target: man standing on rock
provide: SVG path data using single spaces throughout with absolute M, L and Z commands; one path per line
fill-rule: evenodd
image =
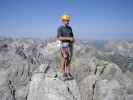
M 70 20 L 70 16 L 66 15 L 62 15 L 64 16 L 61 16 L 61 20 L 63 25 L 60 26 L 57 31 L 57 39 L 61 41 L 61 49 L 60 47 L 61 55 L 61 59 L 60 68 L 61 72 L 63 75 L 63 79 L 66 80 L 73 79 L 73 77 L 71 73 L 70 72 L 70 64 L 72 56 L 73 50 L 74 37 L 72 29 L 69 25 Z

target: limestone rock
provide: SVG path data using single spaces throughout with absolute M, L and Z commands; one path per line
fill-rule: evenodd
M 43 73 L 36 73 L 32 76 L 29 88 L 29 91 L 27 100 L 45 100 L 43 99 L 48 100 L 81 100 L 80 97 L 79 87 L 78 86 L 75 80 L 67 81 L 65 82 L 61 80 L 57 77 L 58 78 L 51 77 L 53 76 L 46 75 Z

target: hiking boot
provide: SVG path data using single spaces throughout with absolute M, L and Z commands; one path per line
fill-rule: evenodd
M 68 73 L 67 76 L 68 76 L 68 80 L 73 80 L 74 78 L 71 73 Z
M 64 73 L 63 75 L 63 79 L 64 81 L 68 80 L 68 76 L 67 73 Z

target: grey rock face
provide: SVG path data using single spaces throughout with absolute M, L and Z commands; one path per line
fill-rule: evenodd
M 40 59 L 39 53 L 40 52 L 36 51 L 36 56 L 34 52 L 33 54 L 32 48 L 36 48 L 37 50 L 37 47 L 35 47 L 31 44 L 33 43 L 32 40 L 28 41 L 22 40 L 23 41 L 12 39 L 13 40 L 8 39 L 4 39 L 0 41 L 0 100 L 26 100 L 28 92 L 28 83 L 31 77 L 33 72 L 40 63 L 41 63 L 42 59 L 41 57 Z
M 105 43 L 105 48 L 100 50 L 96 49 L 93 45 L 75 44 L 74 47 L 74 54 L 72 60 L 72 73 L 74 76 L 74 80 L 64 82 L 58 78 L 53 77 L 60 72 L 58 72 L 59 54 L 59 49 L 56 42 L 52 42 L 45 45 L 45 43 L 37 41 L 30 39 L 0 39 L 0 100 L 133 100 L 133 84 L 132 61 L 132 54 L 133 42 L 124 41 L 122 42 L 117 42 Z M 102 59 L 96 55 L 98 54 L 104 58 Z
M 106 80 L 102 80 L 97 82 L 95 91 L 97 91 L 95 93 L 94 100 L 125 100 L 125 97 L 124 92 L 125 92 L 122 87 L 119 83 L 118 81 L 114 80 L 109 80 L 111 81 Z
M 35 75 L 34 77 L 33 75 L 33 80 L 31 81 L 29 93 L 28 98 L 27 100 L 44 100 L 44 97 L 47 100 L 80 100 L 79 94 L 80 95 L 78 90 L 77 87 L 79 86 L 77 86 L 75 81 L 73 81 L 65 83 L 62 81 L 58 79 L 56 80 L 52 79 L 54 78 L 47 77 L 43 78 L 45 77 L 42 77 L 42 75 Z
M 41 70 L 42 71 L 36 73 L 32 76 L 31 81 L 29 85 L 29 89 L 28 98 L 27 100 L 44 100 L 45 97 L 45 100 L 80 100 L 80 93 L 78 87 L 78 86 L 75 80 L 73 80 L 65 82 L 59 79 L 60 78 L 54 78 L 51 74 L 50 76 L 46 74 Z M 44 66 L 41 66 L 41 69 L 44 69 L 45 69 L 45 65 L 44 68 L 42 68 Z
M 89 58 L 86 58 L 86 54 L 82 55 L 77 60 L 76 62 L 75 69 L 74 68 L 76 75 L 77 79 L 80 89 L 81 96 L 81 100 L 132 100 L 132 91 L 133 89 L 131 88 L 133 84 L 133 81 L 131 75 L 133 75 L 131 72 L 129 75 L 123 72 L 120 67 L 113 63 L 108 62 L 103 60 L 100 60 L 93 56 Z

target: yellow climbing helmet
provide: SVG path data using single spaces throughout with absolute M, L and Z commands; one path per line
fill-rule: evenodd
M 62 21 L 67 20 L 69 21 L 70 20 L 70 16 L 66 15 L 62 15 L 64 16 L 61 16 L 61 19 Z

